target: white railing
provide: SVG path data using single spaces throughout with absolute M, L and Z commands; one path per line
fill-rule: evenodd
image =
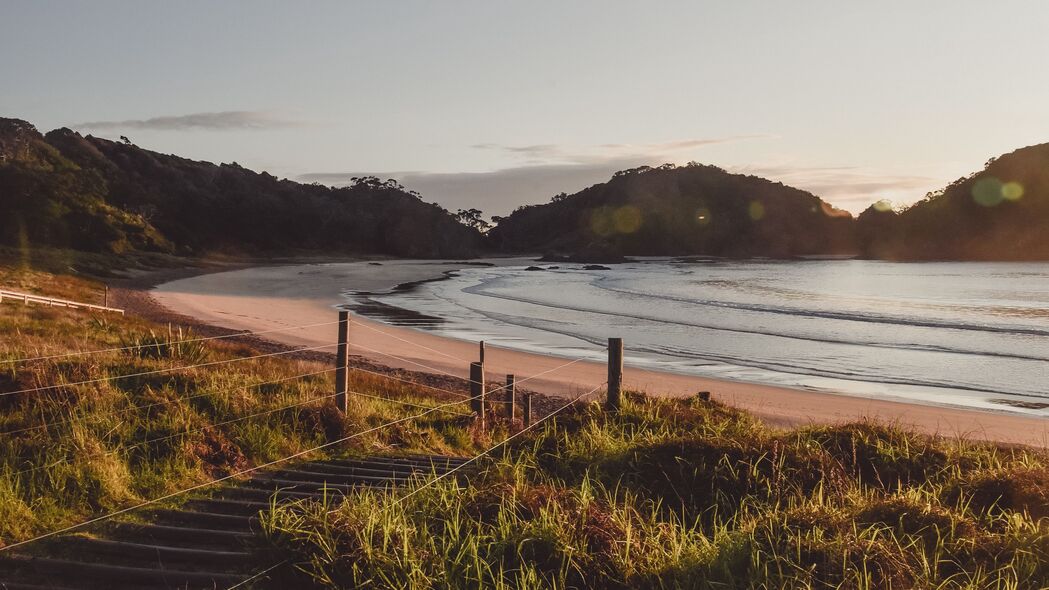
M 67 300 L 0 289 L 0 303 L 7 300 L 20 301 L 26 305 L 33 303 L 55 306 L 65 307 L 73 309 L 85 309 L 97 311 L 102 311 L 118 313 L 124 316 L 125 310 L 114 308 Z

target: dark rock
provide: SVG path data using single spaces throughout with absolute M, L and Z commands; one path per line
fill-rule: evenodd
M 530 266 L 525 269 L 527 271 L 541 271 L 546 270 L 541 267 L 535 266 Z
M 611 270 L 611 268 L 606 266 L 594 264 L 583 266 L 583 270 Z

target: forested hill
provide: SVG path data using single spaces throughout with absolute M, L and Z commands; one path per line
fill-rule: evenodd
M 475 229 L 464 226 L 442 207 L 424 202 L 395 183 L 367 177 L 345 189 L 302 184 L 247 170 L 234 163 L 217 165 L 149 151 L 126 142 L 115 142 L 60 129 L 42 136 L 30 123 L 15 119 L 0 119 L 0 243 L 21 247 L 50 246 L 97 252 L 155 251 L 189 255 L 218 251 L 239 254 L 256 254 L 313 251 L 318 254 L 373 253 L 412 257 L 455 257 L 473 255 L 482 247 L 482 237 Z
M 608 182 L 592 186 L 573 195 L 559 195 L 546 204 L 523 207 L 499 222 L 489 235 L 493 245 L 505 251 L 542 251 L 597 259 L 628 255 L 708 255 L 738 257 L 761 256 L 783 258 L 794 256 L 856 253 L 852 215 L 836 209 L 813 194 L 762 178 L 730 173 L 713 166 L 690 164 L 686 166 L 641 167 L 616 173 Z
M 874 205 L 858 217 L 858 232 L 864 250 L 870 257 L 901 260 L 1049 260 L 1049 143 L 1022 148 L 989 161 L 985 169 L 958 180 L 941 191 L 927 195 L 925 199 L 900 212 L 885 206 Z

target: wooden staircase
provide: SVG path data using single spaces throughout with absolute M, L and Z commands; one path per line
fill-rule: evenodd
M 463 464 L 467 459 L 439 456 L 406 456 L 299 462 L 282 468 L 258 473 L 252 478 L 221 489 L 211 496 L 192 498 L 178 508 L 144 508 L 135 521 L 125 520 L 101 524 L 89 534 L 80 533 L 57 537 L 21 553 L 0 554 L 0 590 L 203 589 L 266 587 L 267 576 L 251 577 L 274 565 L 272 556 L 266 558 L 258 552 L 258 514 L 277 502 L 344 495 L 363 488 L 386 488 L 404 485 L 413 477 L 441 475 Z

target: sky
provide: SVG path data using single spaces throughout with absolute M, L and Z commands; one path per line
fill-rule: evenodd
M 853 213 L 882 198 L 905 205 L 982 166 L 990 157 L 1049 140 L 1049 69 L 1045 65 L 1049 2 L 1029 1 L 725 2 L 519 1 L 268 2 L 264 1 L 0 1 L 0 116 L 26 119 L 43 131 L 63 127 L 112 139 L 124 135 L 143 148 L 211 162 L 232 162 L 294 180 L 337 185 L 363 173 L 392 178 L 451 210 L 473 206 L 492 216 L 607 180 L 614 171 L 637 166 L 695 161 L 771 178 L 812 192 Z

